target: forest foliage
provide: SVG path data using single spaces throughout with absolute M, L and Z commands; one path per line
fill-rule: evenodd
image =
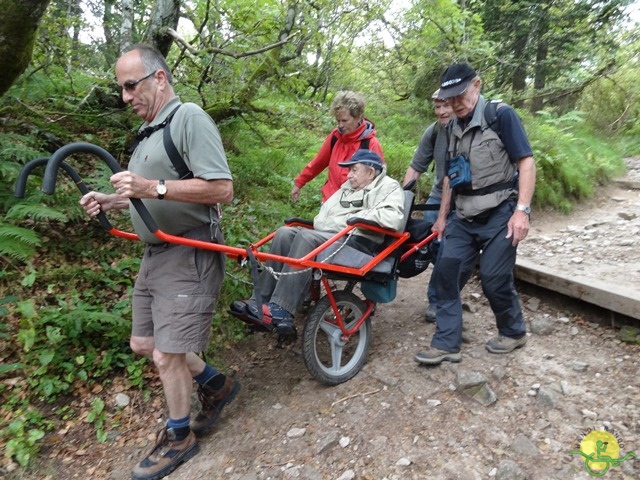
M 215 2 L 85 2 L 52 0 L 40 23 L 31 62 L 0 100 L 0 181 L 12 187 L 23 165 L 33 159 L 47 157 L 67 143 L 82 141 L 102 146 L 126 166 L 126 148 L 141 121 L 121 103 L 112 68 L 122 48 L 139 41 L 153 42 L 166 52 L 182 100 L 200 103 L 219 125 L 234 178 L 235 200 L 224 208 L 223 224 L 228 245 L 245 246 L 273 230 L 286 216 L 312 217 L 319 206 L 322 177 L 305 186 L 299 204 L 288 201 L 293 178 L 313 156 L 335 122 L 327 112 L 334 93 L 342 89 L 361 91 L 367 99 L 366 116 L 375 122 L 391 175 L 401 180 L 424 129 L 434 119 L 429 99 L 445 66 L 454 61 L 469 61 L 483 78 L 483 93 L 516 105 L 530 137 L 538 168 L 535 206 L 566 211 L 623 170 L 622 156 L 639 153 L 640 86 L 637 81 L 640 44 L 638 27 L 627 14 L 630 1 L 561 0 L 553 2 L 494 0 L 331 1 L 223 0 Z M 41 193 L 42 171 L 35 170 L 28 181 L 25 199 L 15 199 L 11 187 L 0 190 L 0 313 L 1 443 L 5 448 L 5 463 L 26 466 L 36 457 L 41 439 L 57 420 L 45 415 L 42 405 L 78 391 L 80 385 L 104 382 L 117 371 L 126 376 L 131 388 L 144 388 L 144 361 L 134 358 L 127 347 L 131 286 L 138 266 L 140 245 L 106 236 L 98 224 L 87 219 L 78 205 L 79 191 L 62 173 L 54 196 Z M 214 347 L 242 339 L 243 327 L 224 313 L 229 300 L 250 293 L 246 269 L 229 261 L 223 295 L 215 319 Z M 92 157 L 69 159 L 91 188 L 109 190 L 109 169 Z M 109 217 L 116 226 L 129 230 L 126 214 Z M 104 411 L 100 409 L 95 432 L 104 439 Z M 428 192 L 431 174 L 421 179 L 421 192 Z

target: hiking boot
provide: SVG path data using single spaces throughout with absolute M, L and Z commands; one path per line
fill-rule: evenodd
M 436 308 L 435 304 L 430 303 L 425 314 L 424 318 L 427 323 L 432 323 L 436 321 Z
M 502 335 L 498 335 L 492 338 L 486 342 L 485 346 L 488 351 L 495 354 L 502 354 L 509 353 L 518 348 L 524 346 L 527 342 L 527 338 L 525 333 L 523 336 L 517 339 L 508 337 Z
M 448 352 L 430 347 L 424 352 L 417 353 L 415 357 L 416 362 L 423 364 L 430 365 L 438 365 L 444 361 L 454 362 L 455 363 L 460 362 L 462 358 L 460 352 Z
M 174 430 L 165 426 L 157 436 L 156 443 L 151 451 L 132 471 L 132 480 L 154 480 L 161 479 L 175 470 L 178 466 L 191 458 L 199 452 L 199 446 L 193 432 L 189 432 L 189 434 L 184 440 L 177 441 Z
M 190 426 L 192 431 L 197 435 L 201 435 L 205 433 L 214 426 L 218 419 L 224 406 L 231 402 L 235 398 L 241 387 L 240 383 L 232 378 L 227 376 L 223 386 L 220 390 L 215 390 L 205 385 L 199 385 L 197 392 L 199 400 L 201 404 L 201 410 L 192 422 Z
M 289 312 L 274 302 L 270 302 L 267 306 L 271 315 L 273 325 L 276 327 L 276 332 L 281 335 L 294 335 L 296 331 L 293 321 L 293 315 Z

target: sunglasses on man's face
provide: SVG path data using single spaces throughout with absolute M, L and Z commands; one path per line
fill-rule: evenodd
M 362 198 L 358 200 L 344 200 L 344 196 L 346 192 L 344 190 L 339 201 L 340 205 L 344 208 L 349 208 L 347 207 L 352 206 L 358 208 L 362 207 L 364 202 L 364 192 L 363 190 Z
M 137 80 L 128 80 L 124 82 L 122 86 L 123 90 L 125 90 L 129 92 L 133 92 L 136 88 L 138 84 L 147 79 L 155 75 L 156 71 L 154 71 L 149 74 Z

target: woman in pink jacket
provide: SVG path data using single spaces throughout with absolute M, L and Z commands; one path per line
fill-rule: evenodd
M 337 94 L 331 106 L 331 114 L 336 118 L 338 125 L 325 140 L 316 156 L 307 165 L 295 179 L 291 193 L 291 197 L 294 202 L 298 201 L 302 187 L 328 168 L 328 178 L 321 190 L 323 203 L 347 180 L 348 169 L 338 167 L 338 162 L 342 162 L 352 157 L 359 148 L 375 151 L 384 160 L 382 148 L 376 136 L 375 125 L 363 116 L 365 104 L 362 94 L 350 91 L 342 91 Z

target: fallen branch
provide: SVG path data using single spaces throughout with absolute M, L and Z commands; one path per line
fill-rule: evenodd
M 335 401 L 331 404 L 331 408 L 332 408 L 339 403 L 343 402 L 356 397 L 361 396 L 363 397 L 367 395 L 371 395 L 379 392 L 384 389 L 382 388 L 378 388 L 378 389 L 367 392 L 362 393 L 358 393 L 347 396 Z
M 290 463 L 294 463 L 296 461 L 292 459 L 287 461 L 278 463 L 268 464 L 259 465 L 258 468 L 266 468 L 277 467 L 286 465 Z

